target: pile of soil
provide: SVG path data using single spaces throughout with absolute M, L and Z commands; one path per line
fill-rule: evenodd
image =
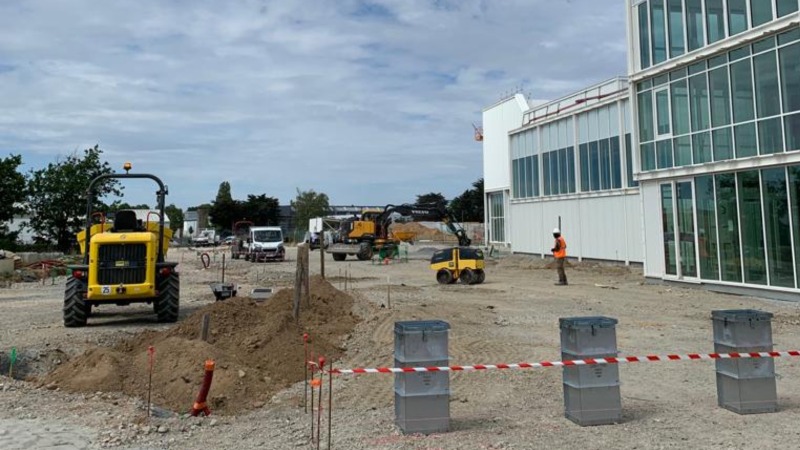
M 215 413 L 231 414 L 263 406 L 277 391 L 304 379 L 304 356 L 303 333 L 310 333 L 314 353 L 330 360 L 337 360 L 343 353 L 340 344 L 360 320 L 353 312 L 353 299 L 317 276 L 310 279 L 311 306 L 301 305 L 300 324 L 294 321 L 291 314 L 294 289 L 282 289 L 262 304 L 248 298 L 237 298 L 213 304 L 199 310 L 174 327 L 160 332 L 147 331 L 122 342 L 113 348 L 97 347 L 71 360 L 46 376 L 44 382 L 67 390 L 80 392 L 119 391 L 132 396 L 146 397 L 148 378 L 148 346 L 155 347 L 152 400 L 154 404 L 176 411 L 187 411 L 191 407 L 203 378 L 203 367 L 206 359 L 212 359 L 217 363 L 208 404 Z M 210 315 L 210 335 L 207 343 L 199 338 L 203 314 Z
M 447 233 L 435 228 L 431 228 L 417 222 L 410 222 L 406 223 L 395 223 L 390 227 L 390 231 L 394 231 L 411 233 L 415 234 L 414 241 L 424 240 L 428 240 L 442 242 L 452 241 L 457 243 L 457 239 L 454 235 Z

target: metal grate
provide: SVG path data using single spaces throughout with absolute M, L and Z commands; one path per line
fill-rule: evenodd
M 145 244 L 106 244 L 99 247 L 98 273 L 98 283 L 103 285 L 136 284 L 145 282 L 147 267 L 147 248 Z

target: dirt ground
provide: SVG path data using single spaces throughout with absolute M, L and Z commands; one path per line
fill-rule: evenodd
M 554 286 L 555 274 L 540 258 L 510 255 L 488 260 L 486 283 L 477 286 L 437 285 L 426 261 L 433 250 L 421 243 L 412 247 L 410 262 L 386 265 L 326 259 L 326 275 L 332 286 L 344 290 L 345 273 L 353 277 L 346 293 L 353 299 L 352 312 L 362 320 L 337 345 L 344 352 L 336 367 L 372 367 L 393 365 L 393 325 L 398 320 L 439 319 L 449 322 L 451 364 L 532 362 L 559 359 L 559 317 L 605 315 L 618 318 L 617 333 L 620 355 L 713 352 L 711 310 L 753 308 L 774 312 L 773 333 L 776 350 L 800 349 L 800 304 L 711 293 L 703 290 L 645 283 L 638 270 L 618 266 L 574 263 L 568 270 L 570 287 Z M 635 364 L 620 367 L 623 422 L 615 426 L 581 427 L 564 418 L 560 368 L 451 374 L 451 432 L 428 436 L 403 436 L 394 425 L 393 375 L 335 376 L 332 448 L 425 449 L 637 448 L 642 449 L 681 448 L 737 449 L 742 448 L 799 448 L 800 431 L 795 426 L 800 416 L 800 360 L 777 359 L 779 409 L 778 413 L 742 416 L 717 407 L 714 364 L 706 361 Z M 61 309 L 64 278 L 44 284 L 24 283 L 0 290 L 0 372 L 8 374 L 8 349 L 16 347 L 20 356 L 14 375 L 29 381 L 0 377 L 0 448 L 165 448 L 266 449 L 308 448 L 311 420 L 302 407 L 303 382 L 296 383 L 234 415 L 220 411 L 207 418 L 184 417 L 194 398 L 185 398 L 186 409 L 175 411 L 174 405 L 157 404 L 152 419 L 146 419 L 143 396 L 88 389 L 76 393 L 45 378 L 46 373 L 68 366 L 87 350 L 109 349 L 131 340 L 143 343 L 141 331 L 173 332 L 168 325 L 156 324 L 150 306 L 100 308 L 85 329 L 67 329 L 62 326 Z M 215 302 L 207 283 L 220 280 L 218 254 L 209 270 L 203 270 L 195 251 L 171 250 L 170 258 L 181 262 L 181 321 Z M 240 284 L 241 295 L 256 287 L 289 288 L 294 280 L 294 248 L 289 248 L 290 262 L 254 265 L 240 260 L 231 262 L 225 278 Z M 311 253 L 312 273 L 319 272 L 319 252 Z M 170 364 L 170 356 L 157 350 L 157 364 Z M 141 379 L 141 371 L 123 366 L 121 370 Z M 170 388 L 166 382 L 154 385 L 154 391 Z M 387 301 L 387 284 L 391 286 L 391 309 Z

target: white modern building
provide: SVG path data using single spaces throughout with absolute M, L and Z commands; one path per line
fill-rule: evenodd
M 800 55 L 800 17 L 797 0 L 627 0 L 630 93 L 633 103 L 638 178 L 641 184 L 645 239 L 645 276 L 703 284 L 715 289 L 796 297 L 800 272 Z
M 486 238 L 489 243 L 509 246 L 513 252 L 545 256 L 551 252 L 553 228 L 560 227 L 568 243 L 568 252 L 571 257 L 627 262 L 643 262 L 641 207 L 638 186 L 633 177 L 632 144 L 632 126 L 626 78 L 616 78 L 587 88 L 564 98 L 531 108 L 520 94 L 500 102 L 483 111 L 484 155 L 484 174 L 486 197 Z
M 516 253 L 549 254 L 551 229 L 560 222 L 572 257 L 643 263 L 647 278 L 698 284 L 711 289 L 795 299 L 800 291 L 800 9 L 798 0 L 625 0 L 628 29 L 629 77 L 606 82 L 545 105 L 529 108 L 521 96 L 513 96 L 486 109 L 483 114 L 487 241 L 508 246 Z

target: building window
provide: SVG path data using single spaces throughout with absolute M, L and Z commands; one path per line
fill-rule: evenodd
M 666 61 L 667 57 L 667 49 L 665 23 L 665 19 L 664 0 L 650 0 L 651 33 L 653 65 Z
M 729 160 L 734 158 L 734 153 L 732 137 L 732 131 L 730 127 L 714 130 L 712 133 L 714 160 L 717 161 Z
M 701 131 L 709 128 L 709 98 L 707 84 L 707 76 L 703 73 L 689 78 L 689 96 L 691 123 L 692 131 Z
M 490 235 L 489 238 L 490 242 L 494 242 L 501 243 L 505 242 L 505 237 L 504 202 L 503 193 L 499 192 L 488 194 Z
M 728 8 L 728 23 L 729 35 L 733 36 L 734 35 L 746 31 L 748 28 L 747 13 L 747 0 L 728 0 L 727 4 Z
M 717 237 L 717 227 L 715 193 L 713 176 L 709 175 L 695 178 L 696 204 L 696 210 L 698 229 L 698 246 L 700 277 L 707 280 L 719 280 L 719 267 Z
M 669 37 L 670 57 L 673 58 L 681 55 L 685 53 L 683 15 L 683 0 L 667 0 L 669 31 Z
M 792 234 L 790 229 L 789 204 L 787 192 L 787 182 L 785 168 L 766 169 L 761 171 L 764 215 L 764 222 L 766 227 L 768 264 L 770 286 L 795 287 L 793 258 L 792 251 Z
M 709 132 L 701 132 L 692 136 L 693 158 L 695 164 L 700 164 L 712 161 L 712 147 Z
M 751 122 L 746 124 L 738 125 L 734 128 L 734 137 L 735 141 L 736 157 L 740 158 L 756 156 L 758 152 L 756 137 L 755 124 Z
M 779 50 L 780 62 L 780 69 L 783 99 L 783 112 L 788 113 L 800 110 L 800 41 L 791 45 L 784 47 Z
M 650 58 L 650 43 L 649 39 L 650 35 L 649 24 L 648 5 L 646 2 L 638 5 L 638 21 L 640 56 L 640 65 L 642 69 L 649 67 L 651 65 Z
M 664 248 L 664 253 L 666 274 L 671 275 L 677 275 L 677 261 L 675 247 L 675 235 L 672 184 L 661 184 L 662 227 L 663 228 Z
M 639 118 L 639 137 L 642 142 L 652 141 L 655 138 L 654 131 L 652 91 L 648 91 L 638 94 Z
M 674 164 L 676 167 L 692 165 L 692 145 L 690 135 L 675 138 L 673 143 L 675 156 Z
M 754 119 L 754 101 L 751 60 L 747 59 L 731 64 L 730 69 L 731 82 L 732 86 L 733 114 L 734 123 L 738 123 Z
M 784 16 L 798 11 L 798 0 L 776 0 L 777 6 L 777 14 L 779 18 Z
M 772 0 L 750 0 L 751 8 L 752 27 L 755 27 L 773 20 Z
M 762 54 L 756 55 L 753 59 L 755 79 L 755 87 L 757 115 L 759 118 L 770 117 L 781 113 L 781 109 L 779 93 L 778 70 L 775 50 Z
M 785 124 L 786 142 L 787 151 L 800 150 L 800 113 L 798 113 L 788 116 L 784 119 Z
M 709 88 L 711 96 L 711 123 L 712 127 L 718 127 L 730 124 L 731 120 L 730 91 L 730 87 L 727 67 L 720 67 L 709 72 Z
M 740 242 L 739 237 L 739 215 L 736 198 L 735 174 L 728 174 L 715 175 L 716 201 L 718 212 L 717 223 L 718 229 L 721 269 L 721 277 L 723 281 L 742 282 Z
M 707 42 L 709 44 L 713 43 L 725 38 L 724 15 L 723 0 L 706 0 L 706 20 Z
M 548 152 L 543 154 L 543 172 L 544 196 L 555 195 L 561 195 L 575 192 L 574 153 L 574 147 L 570 147 Z
M 663 89 L 661 90 L 655 91 L 656 109 L 657 133 L 658 136 L 669 135 L 671 132 L 670 113 L 669 96 L 669 89 Z
M 639 185 L 638 181 L 634 180 L 633 161 L 633 151 L 631 134 L 627 133 L 625 136 L 626 167 L 627 185 L 629 187 L 635 187 Z
M 767 277 L 762 218 L 760 184 L 758 171 L 746 171 L 737 174 L 742 244 L 744 279 L 745 283 L 752 284 L 767 284 Z
M 673 135 L 687 134 L 690 130 L 689 98 L 686 78 L 671 84 L 671 99 L 672 117 Z
M 689 51 L 700 49 L 704 44 L 704 34 L 702 0 L 686 0 L 687 47 Z

